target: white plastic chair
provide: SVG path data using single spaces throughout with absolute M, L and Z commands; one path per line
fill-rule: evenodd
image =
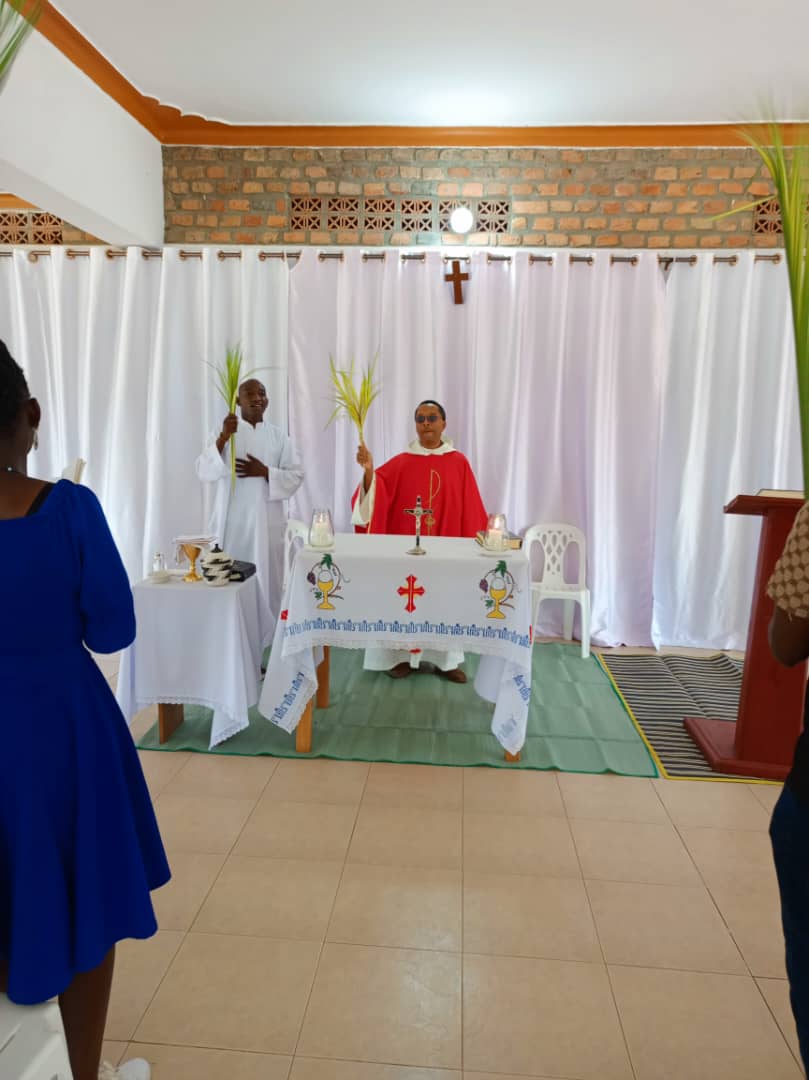
M 72 1076 L 59 1008 L 55 1002 L 23 1007 L 12 1004 L 4 994 L 0 994 L 0 1077 L 12 1077 L 16 1080 L 71 1080 Z
M 293 519 L 288 519 L 286 526 L 284 540 L 284 557 L 283 590 L 286 594 L 291 567 L 296 553 L 295 544 L 296 539 L 301 539 L 304 545 L 308 542 L 309 529 L 307 525 L 301 521 Z
M 586 585 L 586 547 L 583 533 L 576 526 L 554 523 L 531 526 L 526 532 L 523 543 L 526 554 L 530 561 L 532 545 L 540 544 L 544 559 L 542 577 L 531 584 L 532 600 L 532 625 L 536 627 L 540 603 L 546 599 L 560 599 L 564 601 L 564 613 L 563 632 L 566 640 L 572 640 L 573 621 L 576 602 L 581 606 L 581 654 L 584 659 L 590 655 L 590 593 Z M 572 545 L 578 545 L 578 581 L 568 582 L 565 577 L 565 563 L 568 550 Z

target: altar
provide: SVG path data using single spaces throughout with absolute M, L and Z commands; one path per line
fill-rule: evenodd
M 295 560 L 276 632 L 258 707 L 263 716 L 289 733 L 297 730 L 296 746 L 302 751 L 309 749 L 313 698 L 326 705 L 328 669 L 323 647 L 359 648 L 382 647 L 415 651 L 427 648 L 458 649 L 482 655 L 474 686 L 475 692 L 495 705 L 491 730 L 508 755 L 517 756 L 524 744 L 531 691 L 532 652 L 530 566 L 523 551 L 490 552 L 468 538 L 430 537 L 422 540 L 426 553 L 421 559 L 407 553 L 409 537 L 398 535 L 337 534 L 333 548 L 325 551 L 304 547 Z

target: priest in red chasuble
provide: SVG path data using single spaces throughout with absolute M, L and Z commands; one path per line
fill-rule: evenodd
M 356 461 L 363 467 L 364 477 L 353 498 L 353 522 L 358 531 L 412 535 L 415 519 L 405 511 L 415 506 L 417 496 L 421 496 L 422 505 L 433 512 L 422 519 L 422 536 L 472 537 L 486 528 L 487 516 L 470 463 L 444 436 L 446 417 L 445 409 L 436 401 L 424 400 L 418 406 L 415 415 L 417 437 L 406 450 L 375 470 L 372 454 L 364 444 L 359 447 Z M 394 678 L 406 677 L 422 663 L 431 663 L 442 675 L 455 682 L 466 682 L 462 652 L 430 650 L 415 652 L 385 649 L 367 649 L 364 667 L 369 670 L 385 670 Z

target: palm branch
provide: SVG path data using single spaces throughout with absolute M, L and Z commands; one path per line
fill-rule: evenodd
M 41 0 L 0 0 L 0 85 L 27 36 L 33 28 L 41 13 Z
M 800 129 L 787 141 L 784 126 L 773 122 L 766 125 L 763 135 L 760 127 L 740 129 L 740 134 L 756 152 L 764 164 L 771 178 L 779 204 L 790 293 L 797 374 L 804 488 L 809 494 L 809 266 L 807 249 L 809 245 L 809 141 L 807 129 Z M 769 195 L 719 215 L 717 219 L 752 209 L 770 199 Z
M 240 385 L 260 369 L 254 369 L 242 372 L 243 358 L 242 347 L 238 344 L 226 350 L 226 356 L 224 362 L 218 365 L 206 361 L 215 373 L 214 386 L 225 402 L 229 413 L 235 413 Z M 230 448 L 232 486 L 236 485 L 236 452 L 235 439 L 231 437 Z
M 332 400 L 335 407 L 327 423 L 327 427 L 341 415 L 347 417 L 357 427 L 360 443 L 364 443 L 364 430 L 370 406 L 380 393 L 380 386 L 374 382 L 374 374 L 376 366 L 376 356 L 368 368 L 361 373 L 359 387 L 354 384 L 354 366 L 353 359 L 348 369 L 338 369 L 330 355 L 329 360 L 332 389 Z

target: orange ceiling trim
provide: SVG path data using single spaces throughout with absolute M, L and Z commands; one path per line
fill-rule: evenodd
M 634 147 L 714 147 L 746 145 L 734 124 L 615 126 L 517 127 L 458 127 L 233 125 L 185 114 L 141 93 L 47 0 L 43 0 L 37 30 L 163 144 L 233 147 L 554 147 L 585 148 Z
M 5 193 L 0 193 L 0 210 L 34 210 L 39 209 L 35 206 L 11 194 Z
M 170 145 L 195 145 L 245 147 L 493 147 L 565 147 L 569 148 L 745 146 L 734 125 L 525 127 L 447 127 L 230 125 L 189 116 L 159 105 L 161 116 L 161 142 Z

